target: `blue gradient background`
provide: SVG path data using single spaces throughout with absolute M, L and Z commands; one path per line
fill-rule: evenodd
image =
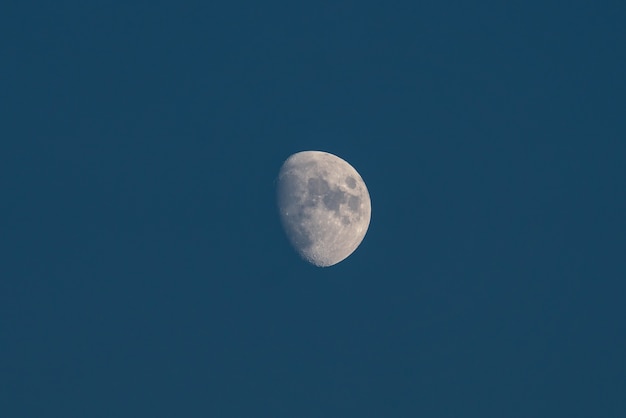
M 0 9 L 0 417 L 626 417 L 626 121 L 626 35 L 624 2 L 386 2 L 92 2 L 8 2 Z M 301 261 L 283 236 L 275 206 L 275 179 L 282 162 L 293 152 L 311 149 L 330 151 L 353 164 L 368 184 L 373 206 L 371 228 L 358 251 L 337 266 L 320 270 Z

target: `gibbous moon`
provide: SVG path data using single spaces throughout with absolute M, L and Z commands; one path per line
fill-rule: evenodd
M 288 238 L 294 248 L 305 260 L 319 267 L 331 266 L 340 262 L 353 253 L 362 241 L 367 231 L 371 216 L 371 201 L 366 185 L 356 170 L 344 160 L 332 154 L 319 151 L 305 151 L 291 155 L 283 164 L 279 174 L 277 186 L 277 198 L 281 221 Z

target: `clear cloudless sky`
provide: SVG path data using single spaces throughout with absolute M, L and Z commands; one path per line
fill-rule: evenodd
M 455 417 L 626 417 L 626 4 L 622 1 L 262 1 L 122 1 L 6 1 L 0 5 L 0 417 Z M 372 222 L 361 247 L 339 265 L 321 269 L 303 262 L 290 247 L 281 228 L 275 203 L 275 181 L 281 164 L 292 152 L 323 149 L 347 160 L 362 174 L 372 196 Z

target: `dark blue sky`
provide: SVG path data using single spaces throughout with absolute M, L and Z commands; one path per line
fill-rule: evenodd
M 0 12 L 0 417 L 23 417 L 626 417 L 626 119 L 626 35 L 623 2 L 396 2 L 129 2 L 100 4 L 62 1 L 2 4 Z M 275 178 L 284 159 L 301 150 L 326 150 L 351 162 L 370 187 L 373 220 L 364 242 L 352 256 L 332 268 L 318 269 L 300 260 L 283 235 L 275 205 Z

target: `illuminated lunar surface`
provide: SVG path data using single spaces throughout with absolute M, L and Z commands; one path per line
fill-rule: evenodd
M 339 263 L 355 251 L 362 241 L 368 229 L 371 217 L 371 201 L 366 185 L 357 171 L 344 160 L 332 154 L 319 151 L 304 151 L 292 155 L 284 163 L 280 171 L 277 184 L 277 198 L 281 221 L 287 236 L 295 250 L 307 261 L 317 266 L 326 267 Z

